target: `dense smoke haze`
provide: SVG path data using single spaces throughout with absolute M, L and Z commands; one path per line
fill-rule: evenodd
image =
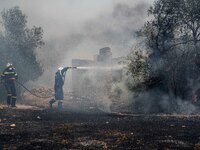
M 153 4 L 153 0 L 104 0 L 100 1 L 96 0 L 88 0 L 84 1 L 80 0 L 61 0 L 57 1 L 51 0 L 36 0 L 32 1 L 28 0 L 14 0 L 16 1 L 7 0 L 5 1 L 1 1 L 0 11 L 16 6 L 18 6 L 27 17 L 27 22 L 29 27 L 38 26 L 42 27 L 44 34 L 44 39 L 45 45 L 35 51 L 37 58 L 44 70 L 43 75 L 39 77 L 37 81 L 31 81 L 25 84 L 29 89 L 36 87 L 45 86 L 53 88 L 54 82 L 54 75 L 59 66 L 71 66 L 72 59 L 86 59 L 93 60 L 95 55 L 99 53 L 99 49 L 103 47 L 110 47 L 112 52 L 113 58 L 120 57 L 126 57 L 140 40 L 136 36 L 136 32 L 141 29 L 148 18 L 147 9 Z M 118 88 L 122 89 L 121 99 L 126 100 L 130 99 L 132 96 L 126 88 L 124 83 L 127 77 L 123 77 L 122 82 L 116 84 L 112 84 L 111 89 L 113 91 Z M 71 70 L 67 72 L 65 87 L 65 93 L 72 90 L 72 74 Z M 98 91 L 99 95 L 99 99 L 106 99 L 102 101 L 104 106 L 107 106 L 106 110 L 109 110 L 110 104 L 112 103 L 108 95 L 102 98 L 104 91 Z M 105 85 L 101 85 L 97 82 L 99 79 L 92 76 L 91 84 L 94 86 L 99 85 L 103 90 Z M 89 72 L 85 75 L 90 76 L 91 72 Z
M 103 1 L 91 0 L 84 1 L 78 0 L 61 0 L 57 1 L 49 0 L 36 0 L 32 1 L 28 0 L 17 0 L 13 1 L 9 0 L 5 1 L 1 0 L 0 10 L 7 9 L 17 5 L 28 17 L 28 26 L 41 26 L 44 31 L 44 38 L 45 46 L 37 50 L 37 59 L 40 61 L 44 68 L 44 75 L 40 78 L 38 83 L 43 84 L 52 85 L 53 83 L 54 73 L 58 66 L 67 66 L 71 65 L 71 60 L 74 58 L 82 58 L 93 59 L 93 56 L 98 53 L 99 49 L 105 46 L 110 46 L 114 57 L 127 55 L 130 49 L 135 43 L 134 32 L 142 27 L 147 17 L 147 10 L 152 1 L 146 0 L 138 0 L 134 1 L 128 0 L 101 0 Z
M 115 149 L 200 149 L 200 16 L 200 0 L 0 0 L 0 126 L 0 150 L 19 149 Z

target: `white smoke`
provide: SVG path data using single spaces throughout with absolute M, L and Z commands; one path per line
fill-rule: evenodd
M 110 47 L 114 57 L 125 56 L 130 52 L 131 47 L 137 43 L 137 40 L 134 33 L 140 29 L 148 18 L 147 14 L 147 10 L 154 0 L 86 0 L 45 0 L 0 0 L 0 11 L 15 6 L 19 6 L 22 11 L 28 16 L 28 26 L 41 26 L 44 31 L 44 38 L 45 46 L 36 51 L 38 60 L 44 68 L 44 73 L 36 82 L 30 84 L 32 85 L 42 85 L 53 86 L 54 82 L 54 74 L 59 66 L 70 66 L 72 58 L 85 59 L 93 59 L 93 56 L 98 53 L 99 49 L 106 46 Z M 71 74 L 70 70 L 67 74 L 65 89 L 69 90 L 71 83 Z M 124 88 L 123 85 L 117 85 Z

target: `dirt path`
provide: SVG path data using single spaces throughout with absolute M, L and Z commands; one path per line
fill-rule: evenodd
M 36 107 L 25 106 L 21 106 L 16 109 L 1 107 L 0 114 L 0 149 L 39 149 L 43 150 L 48 149 L 119 149 L 193 149 L 196 145 L 196 148 L 200 148 L 198 144 L 200 135 L 200 116 L 176 115 L 170 116 L 172 115 L 138 115 L 108 114 L 100 112 L 91 114 L 85 113 L 78 113 L 65 111 L 61 112 L 54 110 L 43 110 Z

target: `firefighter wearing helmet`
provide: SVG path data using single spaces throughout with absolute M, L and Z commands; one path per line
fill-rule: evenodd
M 62 108 L 62 102 L 63 104 L 62 100 L 64 99 L 63 87 L 65 79 L 66 71 L 70 68 L 72 67 L 59 67 L 56 73 L 55 74 L 55 80 L 54 89 L 55 95 L 55 99 L 51 99 L 49 103 L 50 103 L 50 105 L 51 109 L 54 102 L 55 103 L 57 100 L 58 102 L 58 109 L 61 110 Z
M 16 99 L 17 93 L 16 95 L 15 80 L 16 80 L 18 76 L 16 72 L 15 73 L 15 69 L 11 63 L 7 63 L 6 67 L 2 74 L 1 75 L 1 81 L 4 83 L 6 91 L 7 91 L 7 103 L 8 107 L 16 107 Z

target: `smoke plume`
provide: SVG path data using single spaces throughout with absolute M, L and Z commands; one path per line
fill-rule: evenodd
M 14 0 L 16 1 L 9 0 L 5 1 L 1 1 L 0 10 L 9 8 L 13 6 L 19 6 L 28 17 L 28 24 L 31 26 L 41 26 L 44 31 L 44 36 L 45 46 L 44 46 L 36 51 L 37 55 L 37 60 L 40 62 L 44 69 L 43 75 L 36 81 L 28 83 L 27 86 L 42 86 L 46 85 L 52 87 L 54 83 L 54 74 L 59 66 L 71 66 L 71 61 L 73 58 L 84 59 L 93 59 L 93 56 L 98 53 L 98 50 L 103 47 L 108 46 L 112 49 L 113 57 L 118 57 L 125 56 L 129 53 L 132 46 L 137 43 L 137 39 L 135 37 L 135 32 L 140 29 L 148 18 L 147 14 L 147 10 L 154 0 L 100 0 L 61 0 L 57 1 L 53 0 Z M 66 79 L 65 90 L 70 91 L 71 84 L 71 72 L 69 71 Z M 120 84 L 120 87 L 124 88 L 124 85 Z

